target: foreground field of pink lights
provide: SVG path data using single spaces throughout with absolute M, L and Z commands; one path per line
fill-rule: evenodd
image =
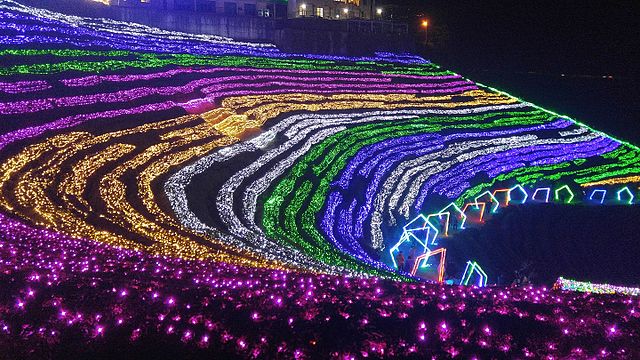
M 271 44 L 241 42 L 219 36 L 186 34 L 109 20 L 74 17 L 0 0 L 0 359 L 45 358 L 279 358 L 284 359 L 439 358 L 640 358 L 640 289 L 560 279 L 553 287 L 529 286 L 518 287 L 445 285 L 445 278 L 463 284 L 492 284 L 490 264 L 482 264 L 490 279 L 446 269 L 445 254 L 455 232 L 478 225 L 505 206 L 553 202 L 563 206 L 636 206 L 640 179 L 640 149 L 573 120 L 465 78 L 414 55 L 382 53 L 359 57 L 283 53 Z M 400 269 L 395 256 L 403 249 L 419 256 Z

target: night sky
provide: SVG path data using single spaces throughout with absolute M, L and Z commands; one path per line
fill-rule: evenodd
M 444 67 L 453 69 L 474 80 L 496 87 L 560 113 L 568 115 L 608 132 L 617 137 L 640 144 L 640 92 L 635 83 L 640 76 L 640 1 L 501 1 L 497 0 L 471 1 L 424 0 L 396 2 L 408 5 L 407 20 L 414 24 L 410 28 L 419 30 L 418 21 L 422 18 L 429 19 L 429 48 L 423 55 Z

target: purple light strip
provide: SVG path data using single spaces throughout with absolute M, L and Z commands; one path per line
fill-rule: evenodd
M 540 145 L 531 147 L 519 148 L 499 153 L 482 156 L 438 174 L 424 184 L 414 206 L 415 211 L 420 211 L 428 194 L 433 193 L 444 195 L 450 198 L 458 197 L 469 185 L 468 181 L 479 172 L 487 172 L 490 177 L 494 177 L 501 173 L 510 171 L 544 159 L 546 164 L 555 164 L 570 159 L 597 156 L 616 149 L 621 144 L 607 138 L 601 137 L 590 141 L 573 144 L 560 144 Z M 558 154 L 565 154 L 563 157 Z
M 126 109 L 112 110 L 101 112 L 68 116 L 52 122 L 45 124 L 16 130 L 6 134 L 0 135 L 0 151 L 8 145 L 12 143 L 41 135 L 48 131 L 60 130 L 81 124 L 87 121 L 98 119 L 106 119 L 115 118 L 120 116 L 133 115 L 166 110 L 176 107 L 176 103 L 170 101 L 165 102 L 145 105 Z
M 72 96 L 61 98 L 53 98 L 17 101 L 0 103 L 0 115 L 31 113 L 59 108 L 93 105 L 100 103 L 116 103 L 127 102 L 154 95 L 167 96 L 171 97 L 177 94 L 190 94 L 199 90 L 205 94 L 215 94 L 216 96 L 207 96 L 213 102 L 231 92 L 226 89 L 274 87 L 283 88 L 290 92 L 308 92 L 313 93 L 315 89 L 343 91 L 347 92 L 351 89 L 374 89 L 378 92 L 431 94 L 452 92 L 461 89 L 478 89 L 468 81 L 460 81 L 444 83 L 402 84 L 383 83 L 391 80 L 387 78 L 371 78 L 368 82 L 384 82 L 382 83 L 353 84 L 354 79 L 347 77 L 321 77 L 313 79 L 321 83 L 309 83 L 309 79 L 290 76 L 264 75 L 238 75 L 207 79 L 198 79 L 181 86 L 151 87 L 142 87 L 110 93 Z M 321 82 L 332 82 L 335 81 L 343 81 L 348 83 L 342 84 L 327 84 Z M 254 83 L 239 82 L 241 81 L 249 81 Z
M 34 81 L 28 81 L 6 82 L 0 82 L 0 92 L 11 94 L 21 94 L 35 92 L 52 88 L 46 81 L 40 80 L 36 80 Z
M 82 47 L 106 47 L 116 49 L 157 52 L 162 53 L 182 53 L 212 55 L 229 55 L 233 54 L 277 58 L 297 58 L 334 61 L 360 61 L 389 62 L 405 64 L 423 64 L 428 62 L 415 55 L 380 52 L 373 56 L 356 57 L 304 54 L 289 54 L 281 52 L 271 44 L 256 44 L 235 42 L 221 37 L 220 42 L 197 40 L 168 39 L 158 36 L 151 36 L 143 37 L 118 33 L 116 28 L 111 32 L 93 30 L 82 26 L 71 26 L 60 21 L 21 14 L 4 9 L 0 11 L 0 29 L 13 31 L 17 33 L 9 36 L 0 36 L 0 44 L 11 45 L 24 45 L 29 43 L 48 44 L 64 44 Z M 18 24 L 18 21 L 35 21 L 55 26 L 24 24 Z M 34 33 L 44 33 L 53 35 L 31 35 Z M 3 19 L 10 19 L 10 21 L 1 21 Z
M 339 238 L 347 241 L 346 246 L 352 246 L 350 252 L 360 254 L 365 253 L 358 242 L 363 240 L 363 230 L 365 222 L 370 218 L 374 199 L 379 187 L 390 171 L 394 169 L 396 164 L 408 157 L 415 158 L 443 148 L 444 144 L 455 140 L 504 136 L 537 131 L 562 129 L 572 125 L 570 121 L 559 119 L 552 122 L 528 127 L 480 132 L 467 132 L 450 134 L 442 137 L 436 134 L 422 134 L 390 139 L 362 148 L 345 167 L 339 180 L 335 181 L 332 185 L 340 188 L 341 196 L 335 195 L 329 197 L 322 223 L 322 229 L 324 233 L 332 242 L 337 242 Z M 357 217 L 352 211 L 346 216 L 341 216 L 338 226 L 339 237 L 332 233 L 334 222 L 329 218 L 339 211 L 342 201 L 349 203 L 349 199 L 355 200 L 361 196 L 357 190 L 363 181 L 367 185 L 364 196 L 363 205 L 357 208 Z M 356 171 L 364 178 L 356 182 L 354 178 Z M 378 168 L 370 179 L 369 177 L 373 168 Z
M 264 73 L 308 75 L 316 76 L 319 75 L 329 75 L 333 76 L 342 75 L 350 76 L 361 81 L 365 81 L 370 77 L 380 77 L 388 79 L 413 79 L 422 81 L 433 80 L 448 80 L 461 79 L 461 75 L 443 75 L 431 76 L 400 74 L 383 74 L 376 72 L 366 72 L 358 71 L 354 72 L 346 71 L 308 70 L 282 69 L 267 69 L 234 67 L 223 67 L 219 68 L 210 68 L 204 69 L 182 68 L 159 72 L 155 72 L 147 74 L 109 75 L 94 75 L 77 78 L 59 80 L 65 85 L 71 87 L 85 87 L 94 86 L 104 82 L 112 82 L 117 83 L 126 82 L 143 81 L 170 78 L 179 74 L 208 74 L 222 72 L 231 72 Z

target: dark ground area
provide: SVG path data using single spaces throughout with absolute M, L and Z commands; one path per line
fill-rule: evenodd
M 489 283 L 497 283 L 499 278 L 504 286 L 513 281 L 515 271 L 530 263 L 527 274 L 533 273 L 532 283 L 551 285 L 560 275 L 567 278 L 620 285 L 640 285 L 640 268 L 637 263 L 640 249 L 640 206 L 594 206 L 580 205 L 566 206 L 550 204 L 521 205 L 513 205 L 502 209 L 481 227 L 471 227 L 455 235 L 447 244 L 448 271 L 454 275 L 457 268 L 460 273 L 464 270 L 464 263 L 469 259 L 476 260 L 489 276 Z

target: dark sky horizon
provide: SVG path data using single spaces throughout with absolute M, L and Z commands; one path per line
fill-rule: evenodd
M 435 50 L 448 53 L 452 58 L 473 55 L 477 67 L 499 67 L 530 71 L 550 71 L 594 75 L 614 75 L 620 77 L 639 78 L 640 71 L 640 1 L 594 0 L 581 1 L 573 0 L 554 1 L 548 0 L 525 1 L 505 0 L 385 0 L 389 3 L 409 6 L 408 18 L 415 20 L 412 28 L 418 29 L 417 20 L 422 14 L 429 19 Z

